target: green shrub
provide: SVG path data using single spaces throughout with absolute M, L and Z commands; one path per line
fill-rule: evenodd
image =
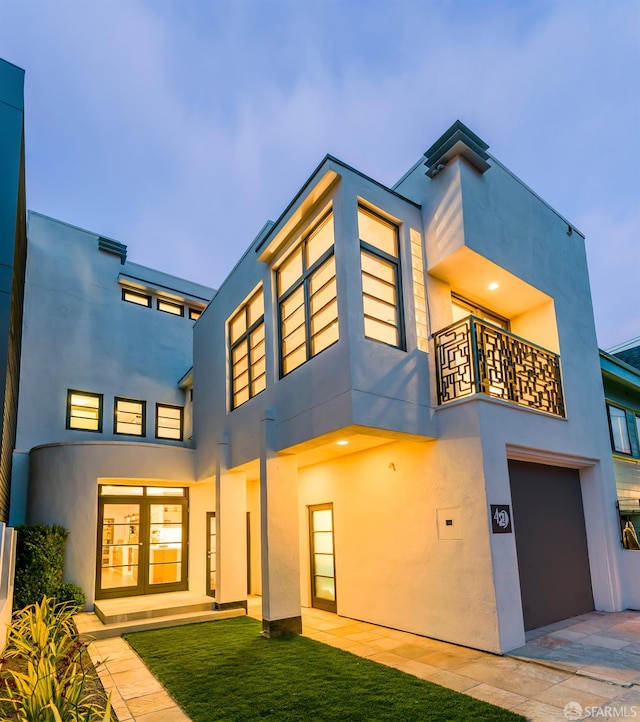
M 59 586 L 55 595 L 56 601 L 60 604 L 66 604 L 70 606 L 74 612 L 80 611 L 84 608 L 86 601 L 86 597 L 83 591 L 79 586 L 69 582 L 62 582 Z
M 13 610 L 21 609 L 41 601 L 43 597 L 56 598 L 60 601 L 72 602 L 79 607 L 83 607 L 85 602 L 84 595 L 80 589 L 62 581 L 66 541 L 69 533 L 63 526 L 39 524 L 35 525 L 21 525 L 17 527 L 16 565 Z
M 72 621 L 74 610 L 65 604 L 57 604 L 45 597 L 41 602 L 16 612 L 8 633 L 7 646 L 3 656 L 14 663 L 11 668 L 2 670 L 2 688 L 5 695 L 0 701 L 9 703 L 18 722 L 108 722 L 112 719 L 110 699 L 106 699 L 97 681 L 95 671 L 88 659 L 85 642 L 80 641 Z

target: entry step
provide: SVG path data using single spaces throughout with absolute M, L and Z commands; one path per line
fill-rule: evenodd
M 105 624 L 101 621 L 95 613 L 90 612 L 80 613 L 74 616 L 74 620 L 78 633 L 82 638 L 97 639 L 103 639 L 121 636 L 128 633 L 154 629 L 158 629 L 230 618 L 245 615 L 244 609 L 230 609 L 228 610 L 215 610 L 166 615 Z
M 99 600 L 95 602 L 94 613 L 103 624 L 107 625 L 125 623 L 139 620 L 204 612 L 211 612 L 214 608 L 214 598 L 184 591 L 167 593 Z

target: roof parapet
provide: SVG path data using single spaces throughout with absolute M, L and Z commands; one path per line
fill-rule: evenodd
M 482 174 L 491 167 L 487 161 L 490 157 L 486 151 L 490 146 L 475 134 L 458 119 L 425 153 L 427 169 L 426 174 L 429 178 L 433 178 L 450 160 L 459 155 L 463 157 L 477 170 Z

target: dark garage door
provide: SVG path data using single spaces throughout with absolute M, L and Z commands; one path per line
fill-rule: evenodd
M 579 473 L 577 470 L 509 460 L 509 469 L 516 542 L 525 631 L 594 610 Z

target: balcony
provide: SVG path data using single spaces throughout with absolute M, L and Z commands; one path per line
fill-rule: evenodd
M 438 403 L 442 404 L 480 393 L 509 402 L 561 417 L 565 415 L 560 366 L 560 357 L 552 352 L 530 343 L 472 315 L 435 333 Z

